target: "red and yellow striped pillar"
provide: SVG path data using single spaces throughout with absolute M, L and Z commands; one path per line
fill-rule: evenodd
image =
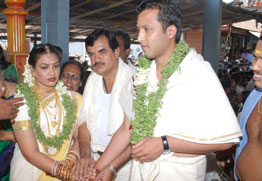
M 5 5 L 6 3 L 7 7 L 3 12 L 7 17 L 7 30 L 8 44 L 8 48 L 9 60 L 16 65 L 20 79 L 24 68 L 25 61 L 27 56 L 26 51 L 25 29 L 25 18 L 28 14 L 28 13 L 24 8 L 26 1 L 27 0 L 5 0 Z

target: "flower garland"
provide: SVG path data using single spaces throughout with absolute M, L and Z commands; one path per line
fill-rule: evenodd
M 57 148 L 59 150 L 62 146 L 65 140 L 69 139 L 70 134 L 72 130 L 73 125 L 76 118 L 76 106 L 72 99 L 71 99 L 69 95 L 66 94 L 66 88 L 61 81 L 58 81 L 55 88 L 56 88 L 58 94 L 61 95 L 62 99 L 62 104 L 66 112 L 66 114 L 64 118 L 65 120 L 63 126 L 63 131 L 53 137 L 51 137 L 45 136 L 44 132 L 41 129 L 39 120 L 39 101 L 38 101 L 36 93 L 32 91 L 32 87 L 34 86 L 33 78 L 30 70 L 29 67 L 28 60 L 23 74 L 24 78 L 23 81 L 17 86 L 17 90 L 18 94 L 22 94 L 25 96 L 26 100 L 26 105 L 29 107 L 28 114 L 30 117 L 32 122 L 32 126 L 36 135 L 37 139 L 48 148 L 53 147 Z
M 132 126 L 131 135 L 131 143 L 134 144 L 143 139 L 147 137 L 153 137 L 154 132 L 154 128 L 156 124 L 156 121 L 159 115 L 159 111 L 162 107 L 162 99 L 167 89 L 168 79 L 172 74 L 178 70 L 180 70 L 179 66 L 183 59 L 189 51 L 189 46 L 185 41 L 181 40 L 176 46 L 173 53 L 169 59 L 167 65 L 163 68 L 162 73 L 162 79 L 157 83 L 158 89 L 154 92 L 148 93 L 147 88 L 149 84 L 148 77 L 151 70 L 150 66 L 152 61 L 143 56 L 140 60 L 139 58 L 138 71 L 134 84 L 134 90 L 135 98 L 134 96 L 133 106 L 135 114 L 135 118 L 129 122 Z

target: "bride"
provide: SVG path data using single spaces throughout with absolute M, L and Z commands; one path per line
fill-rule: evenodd
M 59 179 L 64 180 L 69 180 L 71 169 L 79 158 L 79 150 L 77 137 L 76 118 L 81 102 L 81 97 L 78 93 L 66 91 L 66 87 L 59 81 L 60 68 L 59 54 L 52 44 L 39 44 L 34 47 L 31 52 L 23 75 L 24 77 L 22 83 L 18 85 L 17 97 L 24 96 L 24 105 L 20 107 L 17 116 L 13 125 L 14 134 L 16 138 L 17 142 L 11 164 L 10 180 L 42 180 L 46 181 Z

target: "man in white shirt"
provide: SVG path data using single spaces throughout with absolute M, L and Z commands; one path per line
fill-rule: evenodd
M 86 48 L 91 61 L 91 67 L 93 71 L 89 77 L 85 87 L 85 90 L 83 96 L 83 104 L 79 116 L 79 137 L 80 155 L 81 159 L 76 168 L 76 177 L 79 178 L 92 175 L 90 168 L 94 168 L 95 161 L 101 156 L 112 138 L 112 136 L 122 123 L 124 118 L 124 113 L 118 101 L 120 92 L 124 89 L 132 87 L 132 77 L 135 73 L 135 70 L 123 62 L 123 61 L 119 56 L 119 45 L 113 32 L 102 29 L 96 29 L 85 39 Z M 127 164 L 119 170 L 116 180 L 123 180 L 128 179 L 129 170 L 129 165 Z M 115 173 L 116 171 L 112 169 L 111 165 L 108 165 L 107 170 Z

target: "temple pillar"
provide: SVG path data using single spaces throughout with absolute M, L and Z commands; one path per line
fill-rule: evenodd
M 62 64 L 67 61 L 68 61 L 69 45 L 69 21 L 70 5 L 70 1 L 68 0 L 41 0 L 41 39 L 42 43 L 51 43 L 51 44 L 59 46 L 62 50 L 63 51 L 62 56 Z
M 28 13 L 24 8 L 26 1 L 27 0 L 5 0 L 5 5 L 6 3 L 7 7 L 3 12 L 7 17 L 7 29 L 8 45 L 8 49 L 9 59 L 17 68 L 19 76 L 20 77 L 23 72 L 24 68 L 25 61 L 27 56 L 26 51 L 25 30 L 25 17 Z
M 222 10 L 223 6 L 221 0 L 215 0 L 217 1 L 211 0 L 204 0 L 204 9 L 203 28 L 203 32 L 202 49 L 202 53 L 204 57 L 204 59 L 210 62 L 212 66 L 216 73 L 218 73 L 218 69 L 219 67 L 218 63 L 220 58 L 220 46 L 221 28 Z

